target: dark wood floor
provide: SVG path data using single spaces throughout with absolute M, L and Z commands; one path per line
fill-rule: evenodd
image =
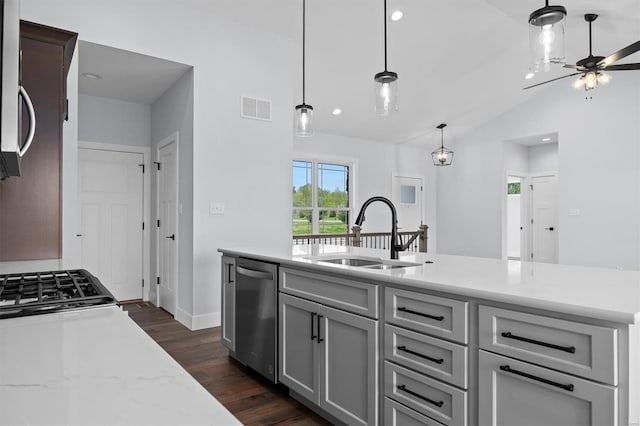
M 191 331 L 176 321 L 165 311 L 150 304 L 136 303 L 123 306 L 133 320 L 142 328 L 220 402 L 244 424 L 249 425 L 329 425 L 329 423 L 287 395 L 284 388 L 272 384 L 228 357 L 227 349 L 220 344 L 220 328 Z

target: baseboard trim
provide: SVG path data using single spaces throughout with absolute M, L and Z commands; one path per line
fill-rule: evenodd
M 208 314 L 196 315 L 191 315 L 185 311 L 177 307 L 175 319 L 188 328 L 193 331 L 207 328 L 216 327 L 221 325 L 221 312 L 216 312 Z

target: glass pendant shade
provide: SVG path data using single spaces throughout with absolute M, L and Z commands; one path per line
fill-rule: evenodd
M 398 111 L 397 102 L 397 95 L 398 91 L 397 82 L 397 73 L 389 71 L 377 73 L 374 78 L 375 84 L 374 90 L 375 100 L 375 110 L 378 115 L 388 115 L 390 111 Z
M 307 137 L 312 136 L 313 108 L 312 106 L 304 104 L 295 106 L 295 115 L 294 119 L 295 127 L 295 134 L 300 137 Z
M 585 91 L 594 90 L 599 84 L 605 84 L 609 83 L 611 79 L 610 75 L 601 71 L 590 71 L 585 74 L 577 79 L 574 83 L 574 87 L 578 89 L 584 88 Z
M 453 160 L 454 152 L 443 145 L 443 129 L 447 125 L 443 123 L 436 127 L 441 130 L 441 147 L 437 149 L 431 153 L 433 164 L 436 166 L 447 166 L 451 165 Z
M 546 6 L 531 13 L 529 19 L 529 38 L 532 62 L 531 67 L 536 72 L 546 72 L 550 70 L 550 64 L 557 64 L 563 65 L 566 63 L 565 52 L 565 41 L 566 9 L 562 6 L 549 6 L 547 1 Z

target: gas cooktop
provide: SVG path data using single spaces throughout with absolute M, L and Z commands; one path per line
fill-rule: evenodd
M 116 305 L 116 300 L 95 276 L 83 269 L 73 270 L 38 272 L 0 275 L 0 319 L 39 314 L 111 304 Z

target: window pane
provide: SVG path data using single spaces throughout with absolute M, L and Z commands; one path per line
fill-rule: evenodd
M 416 204 L 416 187 L 412 185 L 400 185 L 400 204 Z
M 312 234 L 313 229 L 312 224 L 312 210 L 293 210 L 292 221 L 292 231 L 293 235 L 305 235 Z
M 318 163 L 318 207 L 339 208 L 344 208 L 349 207 L 348 186 L 348 182 L 349 170 L 348 166 L 340 165 Z
M 312 207 L 312 162 L 297 161 L 293 161 L 293 207 Z
M 348 211 L 337 211 L 319 210 L 319 234 L 331 234 L 348 233 Z

